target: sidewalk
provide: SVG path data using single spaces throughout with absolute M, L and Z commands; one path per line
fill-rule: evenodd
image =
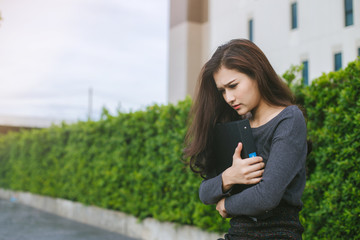
M 35 194 L 28 192 L 15 191 L 0 188 L 0 199 L 4 199 L 9 205 L 11 200 L 16 200 L 17 203 L 25 206 L 29 206 L 42 211 L 48 213 L 70 220 L 77 221 L 73 224 L 78 223 L 87 224 L 87 226 L 93 226 L 123 236 L 130 236 L 127 238 L 116 238 L 126 240 L 131 238 L 147 240 L 201 240 L 218 239 L 225 234 L 211 233 L 199 229 L 193 226 L 176 224 L 171 222 L 161 222 L 152 218 L 147 218 L 140 221 L 134 216 L 122 212 L 90 205 L 85 205 L 81 203 L 59 198 L 55 198 Z M 2 222 L 0 217 L 0 229 L 2 229 Z M 26 238 L 17 238 L 19 240 L 29 240 Z M 1 236 L 2 232 L 0 231 L 0 240 L 4 240 Z M 26 229 L 28 223 L 23 223 Z M 83 239 L 81 238 L 68 238 L 71 239 Z M 50 238 L 56 240 L 62 238 Z M 92 240 L 98 238 L 86 238 Z M 107 240 L 110 238 L 99 238 Z M 39 238 L 38 239 L 43 240 L 46 238 Z M 14 240 L 14 238 L 5 240 Z M 0 213 L 1 216 L 1 208 Z
M 0 199 L 0 240 L 135 240 L 134 238 L 130 238 L 117 233 L 110 232 L 99 228 L 77 222 L 38 210 L 34 208 L 6 200 Z

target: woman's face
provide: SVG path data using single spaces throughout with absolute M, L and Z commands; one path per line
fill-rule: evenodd
M 257 82 L 251 78 L 247 75 L 236 70 L 226 68 L 222 66 L 214 75 L 215 82 L 217 87 L 219 91 L 223 96 L 225 101 L 235 110 L 236 110 L 239 115 L 243 115 L 249 112 L 258 107 L 262 100 L 260 93 L 258 89 Z

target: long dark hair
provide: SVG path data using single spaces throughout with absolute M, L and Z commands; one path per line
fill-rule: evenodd
M 219 46 L 208 62 L 202 67 L 197 86 L 197 90 L 189 117 L 189 126 L 185 141 L 186 147 L 183 154 L 186 158 L 190 157 L 190 166 L 193 171 L 200 174 L 204 177 L 208 176 L 212 166 L 213 158 L 211 150 L 212 148 L 212 134 L 214 126 L 218 122 L 224 122 L 236 120 L 241 118 L 234 109 L 227 104 L 217 89 L 213 75 L 223 66 L 228 69 L 233 69 L 245 74 L 256 81 L 262 98 L 269 104 L 275 106 L 288 106 L 294 104 L 295 99 L 291 91 L 281 78 L 277 75 L 270 63 L 262 51 L 251 41 L 244 39 L 234 39 L 223 45 Z

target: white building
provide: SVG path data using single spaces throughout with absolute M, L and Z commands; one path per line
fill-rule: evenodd
M 171 0 L 170 23 L 169 75 L 168 96 L 169 102 L 176 102 L 182 99 L 187 95 L 193 95 L 193 90 L 201 67 L 216 49 L 220 45 L 233 38 L 246 38 L 251 40 L 261 48 L 269 59 L 277 73 L 281 75 L 293 65 L 305 65 L 303 73 L 308 82 L 326 72 L 332 71 L 346 66 L 348 62 L 353 61 L 360 55 L 360 0 Z

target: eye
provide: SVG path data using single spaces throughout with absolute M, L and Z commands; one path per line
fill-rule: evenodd
M 231 89 L 235 88 L 238 84 L 237 83 L 235 84 L 229 85 L 230 90 Z

